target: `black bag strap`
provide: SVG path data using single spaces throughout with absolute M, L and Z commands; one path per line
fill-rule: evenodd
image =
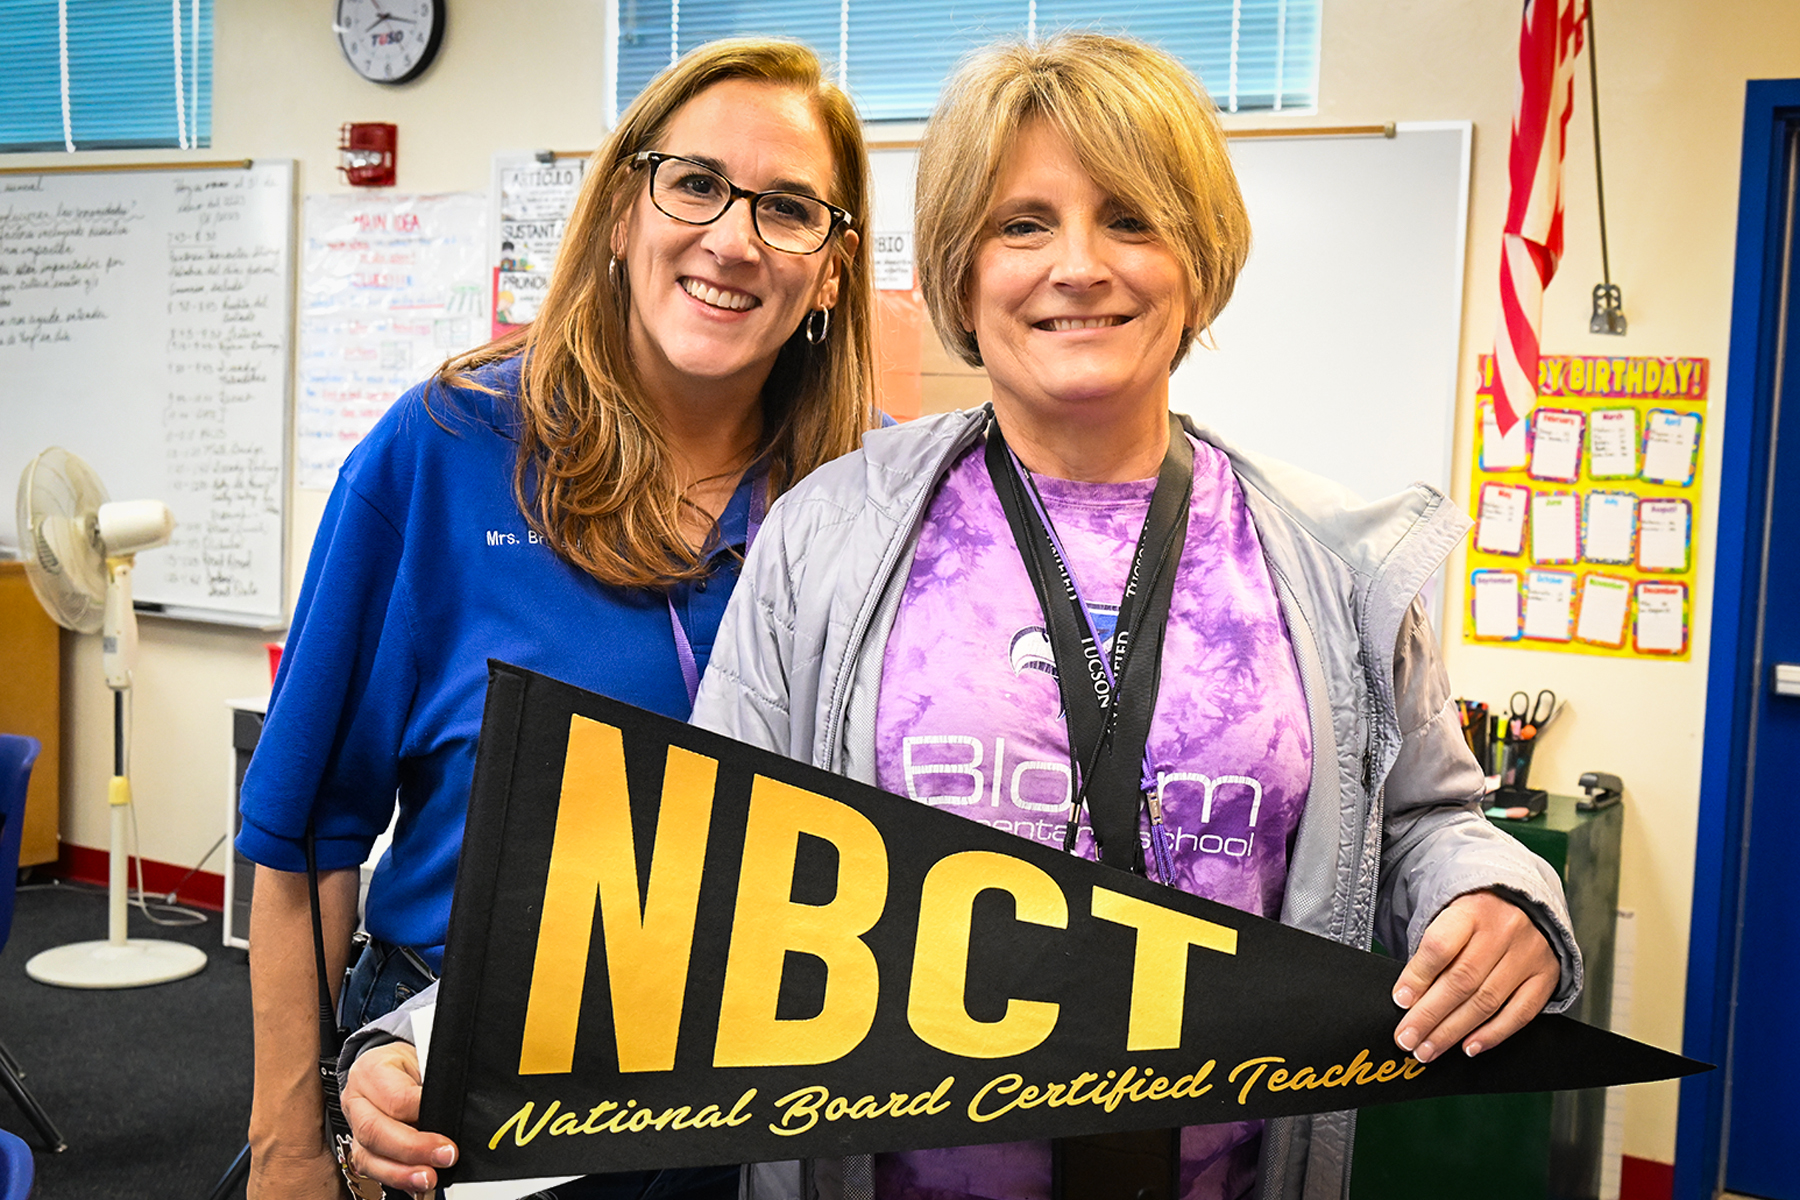
M 349 1136 L 349 1127 L 341 1109 L 337 1067 L 344 1040 L 343 1032 L 339 1027 L 328 983 L 328 964 L 324 941 L 315 836 L 310 819 L 304 841 L 318 992 L 319 1050 L 318 1068 L 325 1097 L 325 1115 L 329 1131 L 334 1139 L 339 1135 Z
M 1137 826 L 1145 792 L 1145 749 L 1159 685 L 1162 648 L 1193 488 L 1193 449 L 1177 419 L 1171 414 L 1167 447 L 1122 598 L 1110 656 L 1102 661 L 1096 630 L 1031 477 L 1007 447 L 997 420 L 989 425 L 985 462 L 1046 620 L 1069 735 L 1074 799 L 1064 847 L 1072 848 L 1085 802 L 1102 863 L 1144 873 L 1144 859 Z
M 314 831 L 310 816 L 304 841 L 318 990 L 319 1044 L 318 1068 L 323 1094 L 324 1115 L 329 1144 L 339 1164 L 347 1194 L 353 1200 L 372 1200 L 376 1197 L 403 1200 L 405 1193 L 380 1186 L 375 1180 L 352 1175 L 348 1154 L 352 1134 L 342 1109 L 338 1072 L 338 1059 L 345 1040 L 344 1032 L 339 1025 L 329 989 Z

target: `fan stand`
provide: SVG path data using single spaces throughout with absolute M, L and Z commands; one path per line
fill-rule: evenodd
M 158 984 L 191 976 L 207 966 L 206 952 L 185 943 L 127 938 L 127 827 L 131 795 L 125 762 L 124 695 L 130 686 L 128 670 L 108 679 L 114 691 L 114 772 L 108 787 L 110 815 L 108 940 L 74 943 L 44 951 L 31 958 L 26 965 L 27 975 L 43 984 L 82 989 L 123 989 Z M 114 653 L 129 655 L 135 644 L 135 628 L 124 625 L 130 619 L 129 560 L 109 563 L 117 587 L 109 589 L 106 636 Z

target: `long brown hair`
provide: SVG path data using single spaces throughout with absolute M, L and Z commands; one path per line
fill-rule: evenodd
M 436 378 L 445 384 L 482 387 L 471 373 L 488 363 L 523 355 L 514 489 L 522 512 L 555 551 L 605 584 L 648 588 L 704 576 L 709 546 L 691 547 L 681 533 L 684 500 L 668 435 L 632 364 L 628 333 L 629 285 L 623 262 L 612 262 L 611 233 L 626 216 L 644 179 L 630 162 L 638 151 L 654 148 L 677 111 L 707 87 L 729 79 L 745 79 L 797 89 L 807 95 L 834 151 L 830 200 L 863 221 L 869 216 L 869 164 L 859 119 L 847 95 L 824 79 L 817 55 L 798 43 L 763 39 L 726 39 L 695 49 L 647 85 L 591 159 L 539 315 L 526 329 L 447 362 Z M 771 498 L 823 463 L 854 449 L 874 420 L 871 239 L 864 236 L 852 251 L 838 235 L 822 253 L 837 255 L 842 269 L 838 297 L 824 344 L 811 346 L 798 328 L 783 348 L 763 390 L 763 450 Z

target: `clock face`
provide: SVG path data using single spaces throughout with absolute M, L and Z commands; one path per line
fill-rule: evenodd
M 350 65 L 365 78 L 379 83 L 396 84 L 412 79 L 428 66 L 440 46 L 444 23 L 444 0 L 336 0 L 334 29 L 341 48 Z

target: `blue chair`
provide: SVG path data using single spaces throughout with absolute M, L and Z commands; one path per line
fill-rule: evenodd
M 32 1190 L 35 1172 L 35 1164 L 31 1149 L 23 1140 L 8 1131 L 0 1130 L 0 1200 L 27 1200 Z
M 26 794 L 32 767 L 40 751 L 40 743 L 34 738 L 0 733 L 0 949 L 4 949 L 12 924 Z M 4 1044 L 0 1042 L 0 1082 L 39 1133 L 48 1149 L 57 1153 L 66 1148 L 66 1141 L 23 1082 L 24 1073 Z M 25 1191 L 13 1191 L 9 1163 L 6 1187 L 0 1190 L 0 1200 L 25 1195 Z M 0 1154 L 10 1159 L 10 1150 L 0 1138 Z M 29 1168 L 24 1177 L 27 1191 L 31 1179 Z

